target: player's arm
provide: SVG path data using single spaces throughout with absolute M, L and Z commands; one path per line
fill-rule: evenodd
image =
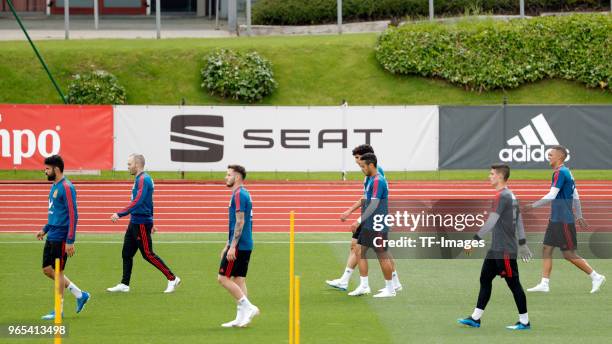
M 143 194 L 150 188 L 149 183 L 145 182 L 145 178 L 142 174 L 139 181 L 137 185 L 137 194 L 135 198 L 124 208 L 111 216 L 111 221 L 115 222 L 121 217 L 128 216 L 126 215 L 131 214 L 132 211 L 143 203 L 145 198 L 144 199 Z
M 236 222 L 234 228 L 234 235 L 232 239 L 227 253 L 227 257 L 228 261 L 233 261 L 236 257 L 236 250 L 239 242 L 242 235 L 245 221 L 244 218 L 245 216 L 243 211 L 236 211 Z
M 380 202 L 380 200 L 376 198 L 372 198 L 367 208 L 365 209 L 360 218 L 361 221 L 365 221 L 367 219 L 371 217 L 377 208 Z
M 474 235 L 473 239 L 479 241 L 489 232 L 494 228 L 500 217 L 500 215 L 506 207 L 512 206 L 512 202 L 511 198 L 506 196 L 499 197 L 495 211 L 490 213 L 487 219 L 479 231 Z
M 542 198 L 531 205 L 532 208 L 537 208 L 545 205 L 553 201 L 557 196 L 560 190 L 560 188 L 553 186 L 552 186 L 548 193 Z
M 584 229 L 588 229 L 588 224 L 584 218 L 582 213 L 581 202 L 579 198 L 579 194 L 577 190 L 577 188 L 574 189 L 573 198 L 573 207 L 575 211 L 575 216 L 579 225 Z
M 350 215 L 359 208 L 360 208 L 363 201 L 363 198 L 361 198 L 355 202 L 351 207 L 344 212 L 342 214 L 340 218 L 343 222 L 347 220 Z
M 76 192 L 72 186 L 71 188 L 68 184 L 64 183 L 64 198 L 66 209 L 68 209 L 69 223 L 68 234 L 66 240 L 66 251 L 69 256 L 72 256 L 74 253 L 74 244 L 76 237 L 76 231 L 78 219 L 78 213 L 76 201 Z

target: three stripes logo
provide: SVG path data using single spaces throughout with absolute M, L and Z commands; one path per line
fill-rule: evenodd
M 512 147 L 500 150 L 499 155 L 499 159 L 504 162 L 542 162 L 546 161 L 548 152 L 551 149 L 546 149 L 546 146 L 551 146 L 560 145 L 555 135 L 543 114 L 540 114 L 531 119 L 531 123 L 519 130 L 519 134 L 507 140 L 507 145 Z M 569 154 L 566 161 L 570 159 Z
M 205 163 L 222 161 L 223 157 L 223 144 L 224 136 L 202 130 L 202 128 L 223 128 L 224 121 L 222 116 L 208 115 L 176 115 L 171 120 L 171 142 L 179 143 L 192 146 L 194 148 L 170 149 L 171 161 L 178 162 Z

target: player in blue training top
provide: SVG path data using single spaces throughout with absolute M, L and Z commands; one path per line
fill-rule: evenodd
M 326 281 L 327 285 L 346 292 L 352 274 L 359 261 L 360 254 L 358 240 L 362 227 L 359 220 L 351 225 L 352 237 L 350 250 L 345 269 L 341 278 Z M 355 290 L 349 293 L 350 296 L 358 296 L 370 293 L 368 274 L 367 270 L 365 271 L 360 271 L 360 284 Z M 360 167 L 360 159 L 362 155 L 369 153 L 374 153 L 373 147 L 368 144 L 363 144 L 353 148 L 352 153 L 356 164 Z M 362 196 L 347 210 L 341 214 L 340 219 L 344 223 L 351 214 L 362 206 L 363 200 Z M 402 287 L 395 268 L 395 261 L 391 259 L 393 271 L 392 276 L 392 280 L 396 291 L 400 291 Z M 376 169 L 384 178 L 384 171 L 379 164 Z M 370 180 L 367 176 L 364 179 L 364 188 L 366 188 Z M 368 266 L 367 259 L 361 264 L 365 267 Z
M 131 154 L 128 159 L 128 169 L 131 175 L 135 175 L 135 180 L 132 192 L 132 200 L 128 206 L 111 216 L 111 221 L 116 222 L 121 217 L 131 215 L 130 222 L 124 237 L 124 242 L 122 251 L 123 267 L 123 276 L 121 282 L 115 286 L 107 289 L 110 292 L 129 292 L 129 287 L 131 276 L 134 256 L 139 249 L 144 259 L 161 271 L 168 280 L 167 287 L 163 293 L 172 293 L 181 284 L 181 279 L 175 275 L 159 256 L 153 252 L 153 245 L 151 235 L 155 230 L 153 219 L 153 201 L 154 183 L 150 176 L 144 172 L 145 160 L 144 156 L 139 154 Z
M 249 193 L 243 184 L 246 174 L 245 167 L 238 165 L 229 165 L 225 179 L 226 186 L 232 188 L 232 194 L 229 205 L 229 222 L 228 241 L 221 253 L 221 260 L 218 275 L 218 282 L 233 296 L 237 303 L 237 313 L 235 319 L 220 326 L 224 327 L 246 327 L 259 312 L 259 308 L 252 304 L 247 297 L 246 278 L 250 259 L 253 248 L 252 227 L 252 201 Z
M 555 247 L 559 247 L 563 254 L 564 258 L 589 275 L 592 280 L 591 294 L 597 292 L 605 281 L 605 277 L 592 269 L 588 262 L 576 253 L 577 243 L 574 217 L 581 227 L 587 230 L 588 226 L 582 215 L 581 205 L 578 192 L 575 185 L 575 181 L 570 171 L 564 164 L 567 157 L 567 149 L 562 146 L 555 146 L 548 153 L 549 164 L 554 170 L 550 192 L 540 200 L 532 204 L 532 209 L 551 203 L 551 212 L 543 243 L 543 265 L 541 282 L 533 288 L 528 289 L 529 292 L 549 292 L 549 280 L 552 269 L 552 254 Z
M 364 200 L 362 204 L 361 221 L 361 231 L 358 240 L 360 247 L 360 257 L 359 264 L 360 274 L 367 276 L 368 269 L 366 256 L 368 248 L 373 248 L 376 253 L 385 281 L 385 287 L 378 292 L 374 297 L 391 297 L 396 296 L 396 291 L 392 280 L 393 264 L 391 257 L 389 256 L 388 249 L 386 242 L 388 237 L 388 228 L 384 224 L 382 229 L 375 227 L 374 218 L 381 216 L 383 217 L 388 214 L 388 188 L 386 179 L 377 171 L 377 157 L 372 153 L 366 153 L 359 158 L 360 166 L 362 171 L 367 178 L 364 191 Z
M 45 226 L 36 236 L 39 241 L 47 236 L 44 248 L 42 265 L 43 273 L 53 281 L 54 277 L 55 259 L 60 258 L 60 284 L 65 286 L 60 289 L 63 310 L 63 301 L 64 289 L 68 288 L 76 298 L 77 302 L 76 313 L 81 312 L 90 297 L 89 293 L 81 290 L 63 273 L 68 256 L 72 257 L 75 253 L 74 242 L 75 242 L 78 217 L 76 198 L 76 191 L 72 183 L 63 176 L 64 166 L 64 161 L 58 154 L 45 158 L 45 173 L 48 180 L 54 182 L 49 193 L 48 206 L 48 222 Z M 43 320 L 55 320 L 55 310 L 42 317 Z

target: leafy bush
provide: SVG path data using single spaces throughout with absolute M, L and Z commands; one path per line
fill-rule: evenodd
M 125 88 L 119 84 L 119 82 L 115 76 L 103 70 L 98 70 L 83 74 L 75 74 L 72 78 L 72 82 L 68 88 L 68 103 L 73 104 L 125 104 L 126 101 Z
M 73 104 L 126 104 L 126 91 L 124 87 L 120 85 L 117 79 L 114 75 L 102 70 L 95 70 L 97 71 L 74 75 L 69 88 L 67 99 L 68 103 Z
M 307 25 L 314 24 L 335 23 L 337 19 L 337 0 L 258 0 L 253 7 L 253 23 L 263 25 Z M 402 17 L 419 17 L 428 16 L 428 0 L 343 0 L 343 21 L 348 22 L 355 21 L 388 19 Z M 434 10 L 437 16 L 461 15 L 467 12 L 472 13 L 519 14 L 519 0 L 434 0 Z M 527 0 L 525 5 L 527 14 L 537 14 L 547 11 L 590 10 L 603 10 L 609 6 L 609 0 Z
M 375 49 L 377 59 L 384 69 L 394 74 L 417 75 L 428 77 L 439 77 L 472 90 L 485 90 L 516 87 L 527 82 L 556 77 L 583 82 L 590 87 L 610 88 L 612 76 L 612 16 L 605 15 L 576 15 L 557 17 L 543 17 L 526 20 L 466 22 L 446 25 L 427 23 L 405 25 L 399 28 L 389 28 L 379 38 Z
M 271 94 L 277 86 L 277 82 L 274 79 L 271 63 L 256 52 L 250 52 L 246 53 L 238 52 L 232 50 L 220 49 L 208 55 L 205 59 L 205 65 L 201 72 L 202 78 L 202 82 L 201 86 L 215 95 L 250 102 L 258 101 Z

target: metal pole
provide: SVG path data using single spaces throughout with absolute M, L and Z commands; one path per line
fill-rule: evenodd
M 98 0 L 93 0 L 94 2 L 94 24 L 95 30 L 98 30 L 99 26 L 99 5 Z
M 161 38 L 161 9 L 160 0 L 156 0 L 156 38 L 159 39 Z
M 50 16 L 51 12 L 51 0 L 46 0 L 46 15 L 49 16 Z
M 58 93 L 64 104 L 67 104 L 67 101 L 64 95 L 56 81 L 49 70 L 47 65 L 34 44 L 20 19 L 15 10 L 11 0 L 6 0 L 13 14 L 31 46 L 47 74 L 55 88 Z
M 215 0 L 215 4 L 216 8 L 215 13 L 215 30 L 219 30 L 219 20 L 220 2 L 222 0 Z
M 434 20 L 434 0 L 429 0 L 429 20 L 432 21 Z
M 237 30 L 237 0 L 228 0 L 228 31 L 231 33 L 235 33 Z
M 68 40 L 69 40 L 69 0 L 64 0 L 64 14 L 65 18 L 64 22 L 65 26 L 65 39 Z
M 252 35 L 251 22 L 251 0 L 246 0 L 246 19 L 247 29 L 247 33 L 250 37 Z
M 146 0 L 146 16 L 150 16 L 151 14 L 151 0 Z
M 337 18 L 338 34 L 342 34 L 342 0 L 337 0 Z
M 525 17 L 525 0 L 520 0 L 520 17 L 523 18 Z
M 212 19 L 212 6 L 213 0 L 208 0 L 208 14 L 209 20 Z

